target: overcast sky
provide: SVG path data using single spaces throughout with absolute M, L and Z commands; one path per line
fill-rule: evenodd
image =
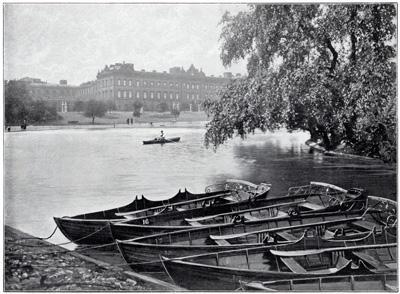
M 4 79 L 19 79 L 27 76 L 41 79 L 50 83 L 57 83 L 62 79 L 67 79 L 69 84 L 76 85 L 96 78 L 97 71 L 106 65 L 122 62 L 133 63 L 136 70 L 157 71 L 168 71 L 172 67 L 179 66 L 187 70 L 191 64 L 200 69 L 208 76 L 213 75 L 218 76 L 228 72 L 246 74 L 245 60 L 225 70 L 219 57 L 221 27 L 219 23 L 224 12 L 228 10 L 233 13 L 247 9 L 247 5 L 241 4 L 71 4 L 15 4 L 7 3 L 4 8 Z

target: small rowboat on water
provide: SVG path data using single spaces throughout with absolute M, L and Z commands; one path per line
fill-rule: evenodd
M 159 137 L 152 140 L 143 141 L 143 144 L 147 145 L 148 144 L 160 144 L 171 143 L 175 143 L 180 141 L 180 137 L 167 138 L 161 137 Z

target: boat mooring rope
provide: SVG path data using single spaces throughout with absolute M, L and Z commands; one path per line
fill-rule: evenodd
M 22 238 L 19 240 L 25 240 L 34 239 L 43 240 L 47 240 L 51 238 L 57 230 L 58 228 L 58 227 L 57 225 L 53 232 L 49 237 L 45 238 L 36 237 Z
M 69 244 L 83 240 L 99 232 L 107 227 L 109 227 L 109 223 L 106 223 L 108 224 L 95 231 L 81 238 L 77 239 L 76 240 L 62 243 L 55 244 L 41 245 L 35 245 L 23 244 L 19 244 L 28 247 L 45 247 L 60 246 Z M 46 238 L 46 239 L 34 237 L 30 238 L 23 238 L 19 240 L 22 240 L 33 239 L 46 240 L 48 239 L 54 234 L 58 227 L 56 227 L 56 228 L 50 237 Z M 18 241 L 17 243 L 19 243 Z

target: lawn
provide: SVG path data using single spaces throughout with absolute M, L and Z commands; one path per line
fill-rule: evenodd
M 128 117 L 130 121 L 132 118 L 134 123 L 145 123 L 176 122 L 174 121 L 183 122 L 191 122 L 206 121 L 208 120 L 206 114 L 203 112 L 181 112 L 180 116 L 176 120 L 170 113 L 148 112 L 144 112 L 139 119 L 133 117 L 132 112 L 114 112 L 108 113 L 103 117 L 100 118 L 96 117 L 94 121 L 95 124 L 126 124 Z M 69 124 L 73 122 L 77 124 L 92 124 L 92 118 L 86 117 L 80 112 L 69 112 L 65 113 L 58 113 L 62 118 L 62 120 L 50 123 L 53 125 L 56 124 Z

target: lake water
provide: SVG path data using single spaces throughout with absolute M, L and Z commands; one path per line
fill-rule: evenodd
M 159 135 L 160 128 L 114 128 L 49 130 L 4 133 L 4 219 L 6 224 L 38 237 L 48 237 L 55 228 L 53 216 L 73 215 L 116 207 L 129 203 L 137 195 L 144 195 L 152 199 L 168 198 L 176 194 L 180 188 L 186 188 L 193 193 L 203 193 L 206 186 L 232 178 L 242 179 L 257 183 L 272 183 L 271 196 L 284 195 L 290 186 L 308 185 L 310 181 L 319 181 L 333 184 L 346 188 L 356 187 L 365 189 L 369 195 L 380 196 L 396 200 L 396 167 L 375 161 L 323 156 L 319 153 L 310 153 L 309 147 L 303 143 L 309 138 L 308 133 L 289 133 L 284 130 L 267 134 L 258 133 L 245 140 L 235 138 L 217 150 L 205 149 L 203 142 L 205 130 L 201 126 L 188 128 L 178 127 L 164 129 L 166 137 L 181 136 L 181 142 L 162 145 L 143 145 L 141 141 L 150 139 Z M 50 241 L 56 243 L 61 243 L 67 241 L 58 230 Z

